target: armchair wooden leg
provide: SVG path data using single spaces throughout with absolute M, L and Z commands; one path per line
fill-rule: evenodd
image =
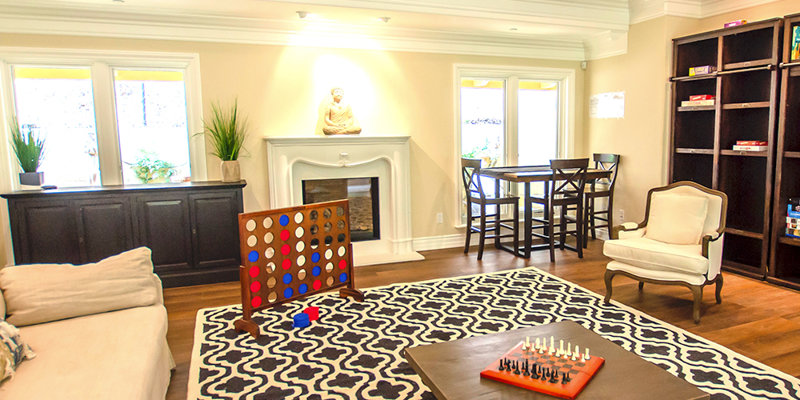
M 700 308 L 702 300 L 703 285 L 691 285 L 690 287 L 693 294 L 694 301 L 693 308 L 693 318 L 695 323 L 699 325 L 700 319 Z
M 716 283 L 715 293 L 716 301 L 717 304 L 721 304 L 721 292 L 723 284 L 723 277 L 721 272 L 720 272 L 715 279 Z
M 644 282 L 639 282 L 638 287 L 639 291 L 642 291 L 643 290 Z
M 615 274 L 615 272 L 607 269 L 604 275 L 604 279 L 606 290 L 604 301 L 605 304 L 609 304 L 612 294 L 612 280 Z

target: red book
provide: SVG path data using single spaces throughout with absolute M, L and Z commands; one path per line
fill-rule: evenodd
M 690 101 L 703 100 L 710 100 L 715 99 L 715 96 L 713 95 L 705 94 L 703 95 L 691 95 L 689 98 Z
M 736 145 L 739 146 L 767 146 L 769 142 L 763 141 L 756 141 L 752 140 L 750 141 L 744 140 L 740 140 L 742 141 L 736 141 Z

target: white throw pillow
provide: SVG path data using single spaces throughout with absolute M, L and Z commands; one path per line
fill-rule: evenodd
M 699 244 L 703 234 L 703 230 L 708 208 L 708 198 L 699 196 L 676 195 L 656 192 L 652 194 L 645 238 L 672 244 Z
M 95 263 L 76 266 L 71 264 L 39 264 L 12 266 L 0 269 L 0 286 L 4 295 L 8 313 L 7 322 L 17 326 L 22 326 L 134 307 L 154 305 L 158 302 L 160 288 L 154 284 L 151 251 L 144 246 L 105 259 Z

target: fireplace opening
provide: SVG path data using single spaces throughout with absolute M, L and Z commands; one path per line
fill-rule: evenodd
M 366 178 L 319 179 L 302 180 L 302 190 L 303 204 L 307 204 L 344 199 L 349 199 L 351 241 L 380 240 L 380 232 L 378 177 L 368 177 Z

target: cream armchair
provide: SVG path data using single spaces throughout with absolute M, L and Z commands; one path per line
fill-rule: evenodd
M 722 256 L 727 204 L 727 196 L 722 192 L 706 188 L 693 182 L 682 181 L 663 187 L 651 189 L 648 194 L 645 218 L 642 223 L 627 222 L 612 229 L 611 240 L 605 241 L 603 254 L 613 259 L 607 265 L 605 276 L 606 293 L 605 304 L 609 302 L 612 295 L 612 279 L 617 275 L 623 275 L 639 281 L 639 290 L 643 288 L 644 282 L 688 286 L 692 292 L 694 300 L 693 317 L 695 323 L 699 323 L 703 286 L 716 282 L 716 302 L 721 303 L 722 276 L 720 272 Z

